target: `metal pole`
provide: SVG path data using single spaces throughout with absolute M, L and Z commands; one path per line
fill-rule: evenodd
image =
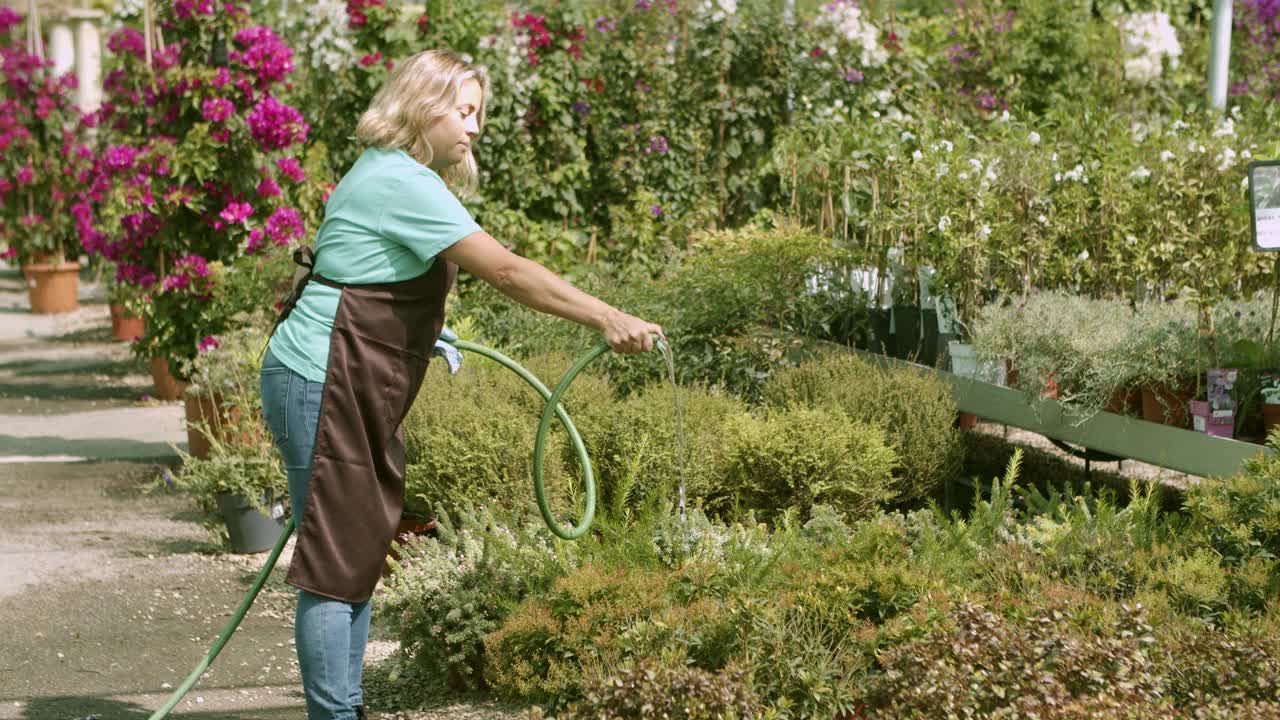
M 1215 0 L 1212 21 L 1212 40 L 1209 70 L 1209 100 L 1211 107 L 1221 110 L 1225 108 L 1226 102 L 1232 23 L 1232 0 Z

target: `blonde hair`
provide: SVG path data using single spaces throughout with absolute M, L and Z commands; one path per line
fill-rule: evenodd
M 490 91 L 488 74 L 484 68 L 470 65 L 453 52 L 445 50 L 430 50 L 420 52 L 397 64 L 360 119 L 356 129 L 356 140 L 365 145 L 403 150 L 425 166 L 433 161 L 433 151 L 426 139 L 426 131 L 435 122 L 454 110 L 462 84 L 471 79 L 479 81 L 482 92 L 482 102 L 476 112 L 478 126 L 482 130 L 485 123 L 485 111 Z M 474 190 L 478 180 L 478 167 L 472 153 L 469 149 L 464 160 L 443 170 L 441 178 L 455 191 L 470 192 Z

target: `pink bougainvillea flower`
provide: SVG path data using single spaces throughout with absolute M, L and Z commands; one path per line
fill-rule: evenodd
M 211 97 L 204 100 L 202 104 L 202 116 L 207 122 L 219 123 L 223 122 L 231 116 L 235 111 L 235 106 L 233 102 L 225 98 Z
M 294 144 L 305 142 L 309 128 L 299 111 L 277 100 L 268 94 L 246 117 L 251 137 L 258 143 L 262 150 L 269 152 L 286 148 Z
M 291 180 L 299 183 L 304 182 L 306 178 L 304 169 L 296 158 L 292 157 L 286 157 L 276 160 L 276 166 L 280 173 Z
M 231 202 L 220 212 L 219 216 L 229 224 L 237 224 L 244 221 L 253 214 L 254 210 L 249 203 L 243 202 Z

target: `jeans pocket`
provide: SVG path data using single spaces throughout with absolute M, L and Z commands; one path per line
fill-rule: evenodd
M 290 388 L 293 384 L 294 374 L 288 367 L 264 367 L 260 373 L 260 383 L 262 398 L 263 415 L 277 447 L 283 447 L 288 438 L 289 423 L 287 419 Z

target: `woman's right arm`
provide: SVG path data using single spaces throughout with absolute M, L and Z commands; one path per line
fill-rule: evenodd
M 538 263 L 510 252 L 485 231 L 470 234 L 442 252 L 441 256 L 488 283 L 510 298 L 532 308 L 593 328 L 600 332 L 614 351 L 626 353 L 647 352 L 653 348 L 653 334 L 665 339 L 661 327 L 625 313 L 578 289 Z

